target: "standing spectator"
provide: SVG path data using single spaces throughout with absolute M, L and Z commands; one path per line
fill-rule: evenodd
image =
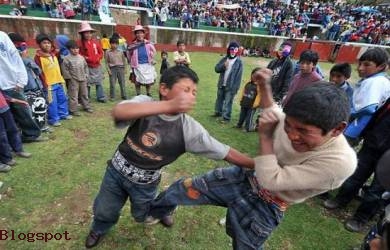
M 79 100 L 82 107 L 86 112 L 91 113 L 94 111 L 91 109 L 88 97 L 87 83 L 88 75 L 88 66 L 86 62 L 84 57 L 79 54 L 79 48 L 76 42 L 72 40 L 69 40 L 66 45 L 69 50 L 70 50 L 70 54 L 64 58 L 62 65 L 63 76 L 68 83 L 69 108 L 70 114 L 77 116 L 81 116 L 77 108 Z
M 267 67 L 268 69 L 272 70 L 272 78 L 271 82 L 273 97 L 276 103 L 281 104 L 283 98 L 286 94 L 293 76 L 294 65 L 290 57 L 290 55 L 292 48 L 292 44 L 288 42 L 284 42 L 276 52 L 276 58 L 269 63 Z
M 287 93 L 285 98 L 283 101 L 283 106 L 288 102 L 292 95 L 294 93 L 315 82 L 319 81 L 323 78 L 314 70 L 318 61 L 319 57 L 317 52 L 310 50 L 306 50 L 301 53 L 299 61 L 300 69 L 299 73 L 294 76 Z
M 139 95 L 141 94 L 141 86 L 145 86 L 147 95 L 151 97 L 150 88 L 154 84 L 157 74 L 154 65 L 155 64 L 154 57 L 156 52 L 155 48 L 151 42 L 145 39 L 145 32 L 144 28 L 140 25 L 136 25 L 134 28 L 134 32 L 136 36 L 136 40 L 128 46 L 128 60 L 130 61 L 130 65 L 135 75 L 135 80 L 136 94 Z
M 125 71 L 126 59 L 124 53 L 118 49 L 119 41 L 117 37 L 110 37 L 110 43 L 111 49 L 106 52 L 105 57 L 107 71 L 109 75 L 110 89 L 110 101 L 115 101 L 115 87 L 116 81 L 117 79 L 120 87 L 121 97 L 125 101 L 127 98 L 125 88 Z
M 188 53 L 185 50 L 185 44 L 183 40 L 178 40 L 177 43 L 177 48 L 178 50 L 173 53 L 174 61 L 176 65 L 181 66 L 185 66 L 189 67 L 191 63 L 190 57 Z
M 162 51 L 161 54 L 161 60 L 160 75 L 162 75 L 169 67 L 168 57 L 168 53 L 166 51 Z
M 40 67 L 35 63 L 33 59 L 28 56 L 27 48 L 27 44 L 24 39 L 20 34 L 16 33 L 9 33 L 8 35 L 13 42 L 20 53 L 27 72 L 28 78 L 27 84 L 24 88 L 24 93 L 25 97 L 31 108 L 32 116 L 39 127 L 41 131 L 50 132 L 51 130 L 47 125 L 47 107 L 46 98 L 43 91 L 43 86 L 41 81 L 39 77 L 41 73 Z
M 242 91 L 242 94 L 240 102 L 241 109 L 239 117 L 239 121 L 235 127 L 237 128 L 241 128 L 245 121 L 245 131 L 250 132 L 254 126 L 253 125 L 253 118 L 257 108 L 259 107 L 260 101 L 260 91 L 257 84 L 255 83 L 254 74 L 261 69 L 258 67 L 253 69 L 251 73 L 251 80 L 247 83 L 245 85 Z
M 227 55 L 220 60 L 215 67 L 215 72 L 219 74 L 217 97 L 215 105 L 215 112 L 213 117 L 222 117 L 221 123 L 225 123 L 230 122 L 233 100 L 240 86 L 242 78 L 243 68 L 243 64 L 240 58 L 238 57 L 239 45 L 238 43 L 233 41 L 229 43 L 227 50 Z
M 345 91 L 348 97 L 352 108 L 353 88 L 348 81 L 351 75 L 351 70 L 352 72 L 351 65 L 348 63 L 340 63 L 342 64 L 337 64 L 332 67 L 330 71 L 330 82 L 332 82 Z
M 103 55 L 103 51 L 99 42 L 93 39 L 93 33 L 95 30 L 91 28 L 90 24 L 86 21 L 82 21 L 80 27 L 79 33 L 81 37 L 78 43 L 80 49 L 80 53 L 85 59 L 88 65 L 89 70 L 88 83 L 88 96 L 90 100 L 90 91 L 92 85 L 95 85 L 96 89 L 96 93 L 97 101 L 104 103 L 106 102 L 106 98 L 103 89 L 103 80 L 104 76 L 102 71 L 101 62 Z
M 109 48 L 110 50 L 110 44 L 109 39 L 106 34 L 103 34 L 103 38 L 101 40 L 101 45 L 104 52 L 106 52 Z
M 60 120 L 68 120 L 73 118 L 69 115 L 68 106 L 68 100 L 66 94 L 65 94 L 63 85 L 65 81 L 61 74 L 59 63 L 56 55 L 54 54 L 52 46 L 53 42 L 49 36 L 45 34 L 40 34 L 36 36 L 36 42 L 39 47 L 36 53 L 35 58 L 35 62 L 39 65 L 42 70 L 42 72 L 40 76 L 47 94 L 48 106 L 48 121 L 49 125 L 56 126 L 61 126 Z
M 0 82 L 0 88 L 3 93 L 12 98 L 26 101 L 23 90 L 27 83 L 28 79 L 27 73 L 22 59 L 19 54 L 19 52 L 6 33 L 0 31 L 0 46 L 1 50 L 0 57 L 0 74 L 2 78 Z M 41 136 L 41 132 L 40 128 L 33 118 L 30 107 L 28 106 L 17 103 L 10 103 L 11 111 L 22 132 L 22 141 L 27 142 L 44 141 L 48 139 Z

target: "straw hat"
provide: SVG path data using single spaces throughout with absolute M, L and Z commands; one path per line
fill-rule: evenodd
M 136 25 L 134 28 L 133 32 L 136 33 L 137 31 L 141 31 L 145 32 L 145 30 L 142 25 Z
M 92 28 L 88 22 L 86 21 L 82 21 L 80 25 L 80 29 L 79 29 L 78 33 L 81 33 L 89 31 L 95 32 L 96 30 Z

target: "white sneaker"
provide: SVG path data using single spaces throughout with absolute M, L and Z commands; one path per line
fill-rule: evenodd
M 11 170 L 11 166 L 1 163 L 0 164 L 0 172 L 7 172 Z
M 160 222 L 160 219 L 155 218 L 151 216 L 149 216 L 145 219 L 144 224 L 147 225 L 152 225 L 156 224 Z

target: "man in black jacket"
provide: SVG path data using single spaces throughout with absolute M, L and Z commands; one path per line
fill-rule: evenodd
M 276 102 L 280 103 L 287 92 L 291 81 L 293 76 L 293 71 L 294 69 L 292 60 L 290 59 L 290 55 L 292 48 L 292 44 L 289 42 L 284 42 L 276 52 L 276 58 L 271 61 L 268 65 L 267 68 L 272 70 L 272 78 L 271 82 L 273 97 Z

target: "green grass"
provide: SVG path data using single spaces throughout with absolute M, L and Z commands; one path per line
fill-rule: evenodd
M 25 150 L 34 154 L 31 159 L 17 159 L 18 165 L 9 173 L 0 175 L 0 180 L 6 184 L 0 191 L 2 195 L 0 202 L 0 230 L 14 230 L 18 233 L 37 232 L 48 232 L 53 233 L 67 231 L 71 240 L 67 241 L 63 240 L 44 242 L 40 241 L 32 242 L 17 240 L 0 241 L 0 249 L 83 249 L 84 241 L 91 221 L 93 200 L 98 191 L 106 166 L 106 162 L 114 152 L 125 131 L 114 128 L 110 115 L 110 111 L 115 103 L 99 104 L 92 100 L 95 113 L 91 114 L 86 113 L 69 121 L 64 121 L 63 126 L 55 129 L 48 142 L 25 144 Z M 225 215 L 226 209 L 208 206 L 198 207 L 180 207 L 175 214 L 176 225 L 169 230 L 160 225 L 148 227 L 135 223 L 129 214 L 129 204 L 125 205 L 119 221 L 97 249 L 221 249 L 231 249 L 231 242 L 224 229 L 217 221 Z M 335 215 L 328 215 L 320 205 L 320 200 L 313 199 L 305 203 L 293 206 L 287 210 L 284 220 L 266 243 L 267 249 L 348 249 L 360 243 L 364 234 L 353 234 L 344 230 L 342 223 Z M 203 124 L 210 133 L 221 141 L 255 157 L 258 145 L 256 133 L 244 133 L 232 128 L 239 115 L 239 107 L 237 99 L 234 104 L 232 125 L 221 125 L 209 116 L 213 113 L 216 90 L 217 75 L 212 68 L 220 58 L 220 54 L 204 53 L 191 53 L 192 67 L 200 76 L 197 104 L 191 115 Z M 189 176 L 201 173 L 227 163 L 213 161 L 186 153 L 174 163 L 164 169 L 161 189 L 165 188 L 174 180 L 182 176 Z M 261 58 L 244 58 L 245 66 L 243 81 L 249 80 L 250 71 L 253 67 L 266 65 L 268 60 Z M 133 85 L 127 85 L 128 96 L 133 96 L 135 92 Z M 321 64 L 324 72 L 328 72 L 331 64 Z M 153 96 L 157 97 L 157 86 L 153 86 Z M 105 80 L 106 93 L 108 93 L 108 81 L 107 76 Z

